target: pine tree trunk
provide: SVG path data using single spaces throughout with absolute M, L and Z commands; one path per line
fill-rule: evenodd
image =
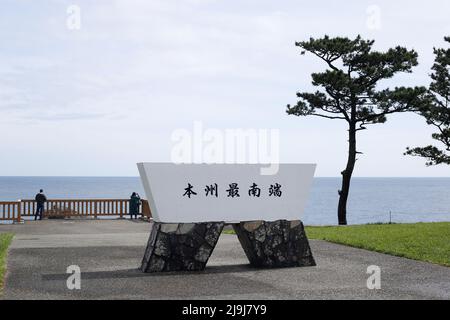
M 342 173 L 342 186 L 339 192 L 338 217 L 338 225 L 347 225 L 347 203 L 348 199 L 351 180 L 355 165 L 356 161 L 356 124 L 350 123 L 349 128 L 349 148 L 347 164 L 346 169 Z

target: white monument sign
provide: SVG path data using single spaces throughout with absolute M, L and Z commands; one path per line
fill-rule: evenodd
M 150 207 L 155 222 L 173 223 L 216 222 L 222 221 L 230 223 L 259 220 L 272 221 L 284 219 L 289 220 L 299 220 L 306 204 L 313 178 L 316 164 L 280 164 L 278 172 L 273 175 L 261 175 L 261 164 L 184 164 L 162 163 L 138 163 L 139 172 Z

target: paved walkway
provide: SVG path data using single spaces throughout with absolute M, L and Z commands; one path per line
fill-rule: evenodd
M 450 299 L 450 268 L 367 251 L 319 241 L 310 241 L 318 267 L 263 270 L 250 267 L 235 235 L 222 235 L 205 271 L 192 273 L 144 274 L 137 270 L 144 252 L 149 230 L 149 223 L 120 220 L 105 221 L 47 221 L 29 222 L 24 225 L 0 225 L 0 232 L 10 231 L 16 234 L 10 249 L 4 299 L 324 299 Z M 66 267 L 77 264 L 81 269 L 81 290 L 68 290 L 66 284 Z M 369 290 L 366 286 L 367 275 L 366 270 L 369 265 L 378 265 L 381 269 L 381 290 Z

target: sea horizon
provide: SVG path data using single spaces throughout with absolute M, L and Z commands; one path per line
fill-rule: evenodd
M 450 177 L 355 177 L 352 182 L 348 206 L 348 224 L 383 223 L 405 223 L 450 221 Z M 13 176 L 0 176 L 0 201 L 15 201 L 21 199 L 32 199 L 41 187 L 49 199 L 65 199 L 128 198 L 132 192 L 137 192 L 145 199 L 145 194 L 139 176 Z M 337 223 L 337 215 L 338 191 L 341 185 L 341 177 L 315 177 L 304 213 L 301 218 L 306 225 L 333 225 Z
M 13 177 L 21 178 L 25 178 L 29 177 L 36 178 L 44 178 L 48 177 L 55 178 L 138 178 L 140 177 L 137 175 L 97 175 L 99 176 L 93 175 L 0 175 L 0 178 L 15 178 Z M 439 177 L 431 176 L 371 176 L 353 176 L 352 179 L 364 178 L 371 179 L 387 179 L 391 178 L 400 179 L 404 178 L 407 179 L 413 178 L 414 179 L 450 179 L 450 176 Z M 340 176 L 314 176 L 314 178 L 343 178 Z

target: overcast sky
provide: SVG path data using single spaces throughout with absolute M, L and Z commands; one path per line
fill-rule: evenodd
M 387 85 L 427 85 L 429 71 L 433 61 L 432 47 L 444 45 L 443 36 L 450 35 L 449 0 L 421 1 L 348 1 L 184 0 L 48 1 L 0 0 L 0 138 L 1 158 L 0 175 L 138 176 L 135 163 L 143 161 L 170 161 L 173 131 L 182 128 L 192 130 L 194 121 L 200 121 L 205 128 L 280 129 L 280 161 L 285 162 L 313 162 L 318 164 L 317 176 L 337 176 L 344 167 L 347 153 L 345 123 L 325 119 L 288 116 L 285 112 L 286 104 L 296 102 L 296 91 L 312 90 L 310 73 L 326 67 L 310 55 L 301 56 L 294 42 L 325 35 L 354 37 L 358 34 L 376 40 L 375 49 L 383 50 L 396 45 L 402 45 L 418 51 L 420 64 L 412 74 L 399 75 Z M 428 145 L 431 141 L 431 130 L 419 116 L 402 114 L 390 117 L 386 124 L 374 126 L 359 135 L 359 151 L 364 152 L 357 162 L 355 176 L 450 176 L 450 168 L 446 166 L 426 168 L 423 159 L 402 156 L 406 146 Z M 80 7 L 80 29 L 68 28 L 67 23 L 72 11 L 67 11 L 70 4 Z

